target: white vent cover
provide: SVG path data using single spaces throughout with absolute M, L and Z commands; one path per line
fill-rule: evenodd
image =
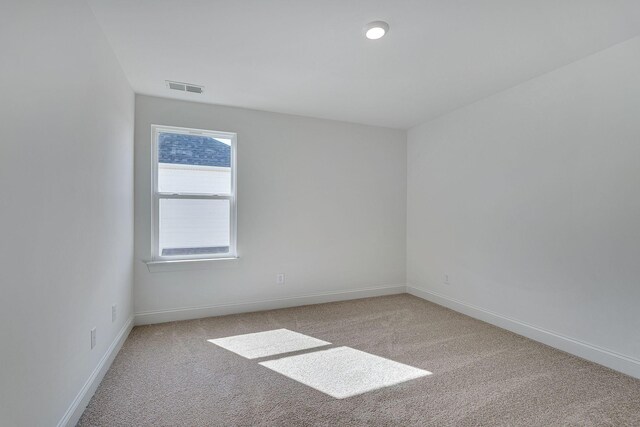
M 204 87 L 202 86 L 186 83 L 172 81 L 166 80 L 167 87 L 170 89 L 185 92 L 195 93 L 200 94 L 204 92 Z

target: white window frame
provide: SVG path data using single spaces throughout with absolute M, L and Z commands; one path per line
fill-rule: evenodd
M 152 261 L 160 262 L 169 261 L 221 259 L 237 258 L 237 223 L 236 180 L 236 156 L 237 134 L 232 132 L 216 131 L 159 125 L 151 125 L 152 149 L 152 234 L 151 249 Z M 158 189 L 158 162 L 159 156 L 158 137 L 160 133 L 173 133 L 221 138 L 231 140 L 230 160 L 231 170 L 231 185 L 230 194 L 161 193 Z M 229 252 L 224 253 L 206 254 L 161 256 L 159 249 L 159 205 L 161 199 L 197 199 L 220 200 L 229 200 L 230 206 L 230 229 Z

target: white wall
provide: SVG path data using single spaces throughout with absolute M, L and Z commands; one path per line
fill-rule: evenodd
M 159 163 L 158 168 L 158 181 L 159 191 L 169 193 L 173 192 L 178 193 L 182 192 L 191 193 L 214 194 L 229 194 L 231 186 L 231 169 L 228 167 L 216 167 L 208 166 Z
M 408 261 L 407 282 L 414 286 L 614 352 L 640 359 L 640 140 L 640 38 L 636 38 L 408 131 Z M 445 273 L 450 276 L 450 285 L 442 284 Z
M 228 247 L 230 243 L 230 204 L 228 200 L 161 200 L 160 205 L 160 213 L 159 217 L 160 229 L 158 238 L 159 252 L 162 255 L 163 249 L 217 247 Z M 231 190 L 231 168 L 193 165 L 158 163 L 158 190 L 162 192 L 171 193 L 229 194 Z
M 250 302 L 405 283 L 406 167 L 406 134 L 402 131 L 242 109 L 178 101 L 138 95 L 136 99 L 136 179 L 136 219 L 135 308 L 137 313 Z M 151 211 L 151 124 L 238 132 L 238 260 L 216 261 L 206 269 L 150 273 L 143 261 L 150 259 Z M 276 273 L 286 273 L 286 285 L 276 285 Z
M 81 0 L 41 1 L 15 1 L 3 2 L 0 17 L 0 94 L 0 185 L 2 189 L 0 216 L 0 282 L 2 307 L 0 311 L 0 426 L 53 426 L 60 421 L 132 313 L 133 203 L 133 130 L 134 96 L 115 58 L 86 3 Z M 90 330 L 97 326 L 97 346 L 90 351 Z M 119 317 L 115 323 L 111 322 L 111 304 L 118 304 Z

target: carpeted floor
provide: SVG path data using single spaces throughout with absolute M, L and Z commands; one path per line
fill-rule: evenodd
M 79 426 L 357 426 L 364 425 L 409 426 L 519 425 L 524 426 L 572 425 L 579 426 L 640 426 L 640 381 L 409 295 L 399 295 L 155 325 L 134 328 L 79 422 Z M 332 343 L 328 348 L 346 346 L 431 372 L 431 375 L 344 399 L 337 399 L 264 367 L 258 363 L 275 357 L 248 359 L 206 340 L 283 328 Z M 286 355 L 309 353 L 312 349 Z

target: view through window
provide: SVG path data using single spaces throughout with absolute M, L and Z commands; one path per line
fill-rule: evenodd
M 236 137 L 234 133 L 153 126 L 154 152 L 154 259 L 186 259 L 230 257 L 235 255 L 235 149 Z

